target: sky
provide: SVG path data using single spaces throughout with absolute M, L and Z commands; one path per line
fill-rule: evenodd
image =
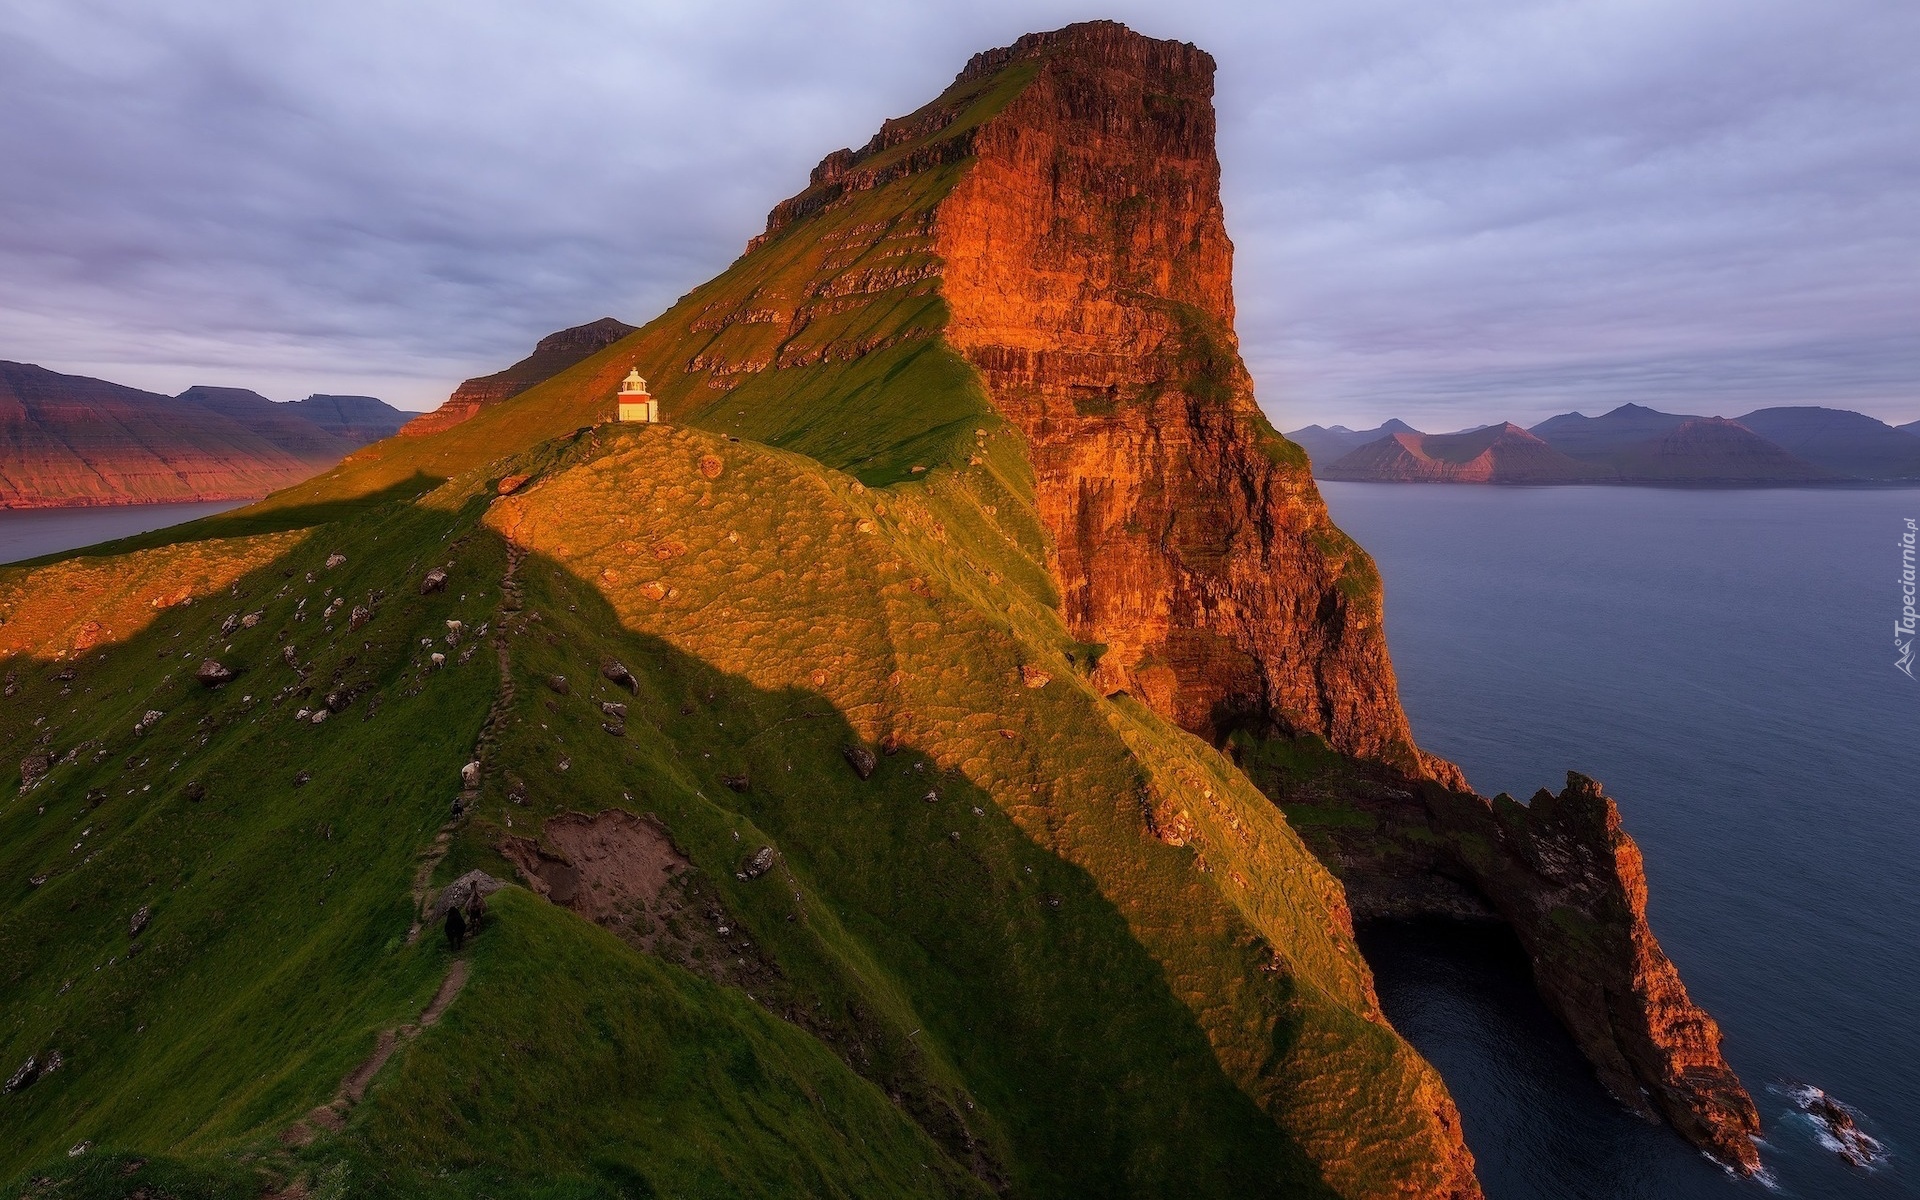
M 199 382 L 253 388 L 280 400 L 318 392 L 375 394 L 408 409 L 435 407 L 459 381 L 519 359 L 543 333 L 610 314 L 638 325 L 726 266 L 821 157 L 934 97 L 974 52 L 1074 20 L 1112 16 L 1149 35 L 1192 41 L 1215 54 L 1224 200 L 1235 253 L 1240 337 L 1262 404 L 1281 428 L 1402 418 L 1428 431 L 1636 404 L 1726 417 L 1775 404 L 1831 404 L 1903 423 L 1920 415 L 1920 5 L 1907 0 L 1294 0 L 1278 3 L 954 3 L 332 0 L 326 4 L 0 0 L 0 356 L 173 394 Z

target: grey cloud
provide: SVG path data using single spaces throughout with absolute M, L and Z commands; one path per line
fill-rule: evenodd
M 1906 51 L 1920 42 L 1920 11 L 1898 0 L 1586 2 L 1306 0 L 1291 5 L 1039 4 L 458 4 L 0 3 L 0 179 L 0 355 L 172 391 L 198 381 L 252 386 L 273 395 L 366 390 L 418 408 L 434 405 L 458 379 L 511 362 L 542 332 L 607 313 L 640 322 L 728 263 L 820 156 L 927 100 L 973 52 L 1028 31 L 1100 14 L 1205 46 L 1219 59 L 1222 148 L 1244 349 L 1276 421 L 1372 424 L 1390 414 L 1438 427 L 1638 401 L 1706 412 L 1825 400 L 1904 420 L 1920 415 L 1920 280 L 1915 279 L 1920 81 Z

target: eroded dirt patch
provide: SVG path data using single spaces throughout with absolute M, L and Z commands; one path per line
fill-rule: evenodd
M 546 820 L 540 841 L 519 837 L 504 838 L 498 847 L 536 893 L 612 931 L 635 946 L 723 984 L 741 987 L 766 1004 L 782 975 L 720 903 L 716 893 L 656 819 L 608 809 L 597 814 L 567 813 Z

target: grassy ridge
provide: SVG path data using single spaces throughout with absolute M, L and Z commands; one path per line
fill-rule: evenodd
M 949 345 L 926 221 L 965 165 L 951 163 L 860 192 L 767 242 L 623 342 L 437 436 L 387 441 L 262 504 L 56 564 L 0 571 L 0 615 L 22 631 L 0 728 L 5 753 L 89 748 L 29 791 L 0 794 L 0 1065 L 60 1047 L 68 1064 L 1 1103 L 0 1178 L 51 1170 L 66 1195 L 108 1195 L 123 1151 L 205 1193 L 305 1178 L 314 1195 L 979 1195 L 1394 1195 L 1433 1183 L 1435 1077 L 1376 1017 L 1337 886 L 1230 762 L 1133 703 L 1105 700 L 1083 680 L 1099 651 L 1063 628 L 1023 446 Z M 699 955 L 667 963 L 527 893 L 508 890 L 470 951 L 471 979 L 441 1022 L 403 1046 L 340 1131 L 293 1150 L 279 1136 L 436 991 L 450 964 L 443 942 L 407 939 L 416 869 L 439 885 L 474 867 L 514 877 L 499 848 L 557 815 L 610 809 L 657 815 L 690 862 Z M 678 429 L 601 426 L 619 378 L 638 363 Z M 977 123 L 1019 91 L 1025 66 L 944 98 Z M 69 695 L 33 647 L 92 637 Z M 113 625 L 88 633 L 72 620 L 73 586 L 115 596 Z M 479 752 L 486 768 L 477 804 L 445 829 L 461 765 Z M 202 654 L 243 671 L 217 692 L 190 681 Z M 734 874 L 757 846 L 778 850 L 776 871 L 751 882 Z M 892 747 L 865 781 L 847 767 L 850 746 Z M 345 689 L 353 694 L 320 726 L 291 715 Z M 128 960 L 127 920 L 144 903 L 153 922 Z M 419 594 L 426 568 L 451 564 L 446 593 Z M 621 735 L 608 734 L 601 701 L 628 705 Z M 615 658 L 637 677 L 631 694 L 601 674 Z M 874 165 L 924 150 L 925 139 L 888 148 Z M 260 623 L 223 634 L 225 617 L 255 611 Z M 523 600 L 502 600 L 510 560 Z

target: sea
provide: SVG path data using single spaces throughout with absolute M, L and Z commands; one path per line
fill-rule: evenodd
M 0 510 L 0 564 L 10 563 L 162 528 L 239 507 L 242 501 L 113 506 L 55 509 Z
M 1577 770 L 1603 782 L 1645 855 L 1652 926 L 1696 999 L 1719 1020 L 1726 1054 L 1761 1108 L 1763 1178 L 1738 1182 L 1665 1130 L 1633 1118 L 1611 1101 L 1533 990 L 1526 963 L 1510 934 L 1435 924 L 1369 926 L 1362 937 L 1388 1017 L 1437 1067 L 1454 1095 L 1488 1195 L 1495 1200 L 1764 1197 L 1920 1197 L 1920 724 L 1920 683 L 1896 666 L 1904 532 L 1920 517 L 1920 490 L 1557 488 L 1322 483 L 1334 519 L 1373 554 L 1385 582 L 1387 632 L 1403 700 L 1419 744 L 1460 764 L 1478 791 L 1526 798 Z M 1870 1171 L 1846 1165 L 1794 1101 L 1811 1085 L 1851 1109 L 1888 1156 Z

